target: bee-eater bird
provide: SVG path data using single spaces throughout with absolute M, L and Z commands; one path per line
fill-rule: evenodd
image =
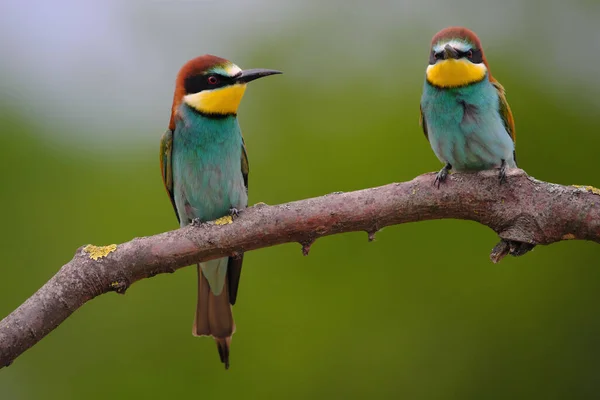
M 161 137 L 160 160 L 163 180 L 181 227 L 194 222 L 205 222 L 238 212 L 247 207 L 248 196 L 247 192 L 249 166 L 244 142 L 237 118 L 237 111 L 248 82 L 282 72 L 265 69 L 242 70 L 230 61 L 211 55 L 204 55 L 188 61 L 178 73 L 168 131 Z M 193 332 L 194 336 L 214 336 L 221 360 L 228 369 L 231 337 L 235 329 L 231 306 L 235 305 L 242 266 L 242 256 L 222 258 L 198 263 L 198 297 Z
M 439 160 L 445 164 L 436 177 L 435 182 L 439 186 L 446 178 L 450 170 L 463 171 L 486 170 L 496 168 L 500 169 L 499 180 L 503 182 L 506 176 L 506 168 L 516 168 L 515 141 L 515 130 L 513 116 L 506 99 L 504 88 L 492 76 L 479 39 L 472 30 L 462 27 L 449 27 L 438 32 L 432 39 L 429 59 L 421 102 L 421 124 L 426 137 Z

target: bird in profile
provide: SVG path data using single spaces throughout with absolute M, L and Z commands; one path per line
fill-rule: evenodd
M 504 88 L 492 76 L 479 39 L 473 31 L 463 27 L 448 27 L 437 33 L 432 39 L 426 76 L 420 105 L 421 111 L 420 122 L 425 135 L 438 159 L 446 165 L 436 175 L 435 183 L 439 186 L 446 178 L 451 169 L 458 171 L 475 171 L 499 168 L 499 177 L 501 184 L 506 178 L 506 168 L 517 168 L 515 149 L 515 130 L 513 116 L 506 99 Z
M 211 55 L 204 55 L 188 61 L 178 73 L 168 130 L 162 136 L 160 148 L 160 162 L 163 180 L 181 227 L 194 222 L 204 222 L 235 214 L 247 207 L 248 195 L 248 160 L 244 142 L 237 118 L 237 110 L 248 83 L 258 78 L 281 73 L 275 70 L 261 69 L 243 70 L 228 60 Z M 231 337 L 235 330 L 231 307 L 236 301 L 243 259 L 242 255 L 236 257 L 227 257 L 198 263 L 198 298 L 193 330 L 194 336 L 211 336 L 215 339 L 221 361 L 228 369 Z

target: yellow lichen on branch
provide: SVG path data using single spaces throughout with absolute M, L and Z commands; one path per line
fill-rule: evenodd
M 95 260 L 105 257 L 112 252 L 116 251 L 117 245 L 113 244 L 106 246 L 97 246 L 89 244 L 83 248 L 84 252 L 89 254 L 89 258 Z
M 227 215 L 227 216 L 222 217 L 215 220 L 214 223 L 216 225 L 225 225 L 233 223 L 233 219 L 231 216 Z
M 600 195 L 600 189 L 597 188 L 592 186 L 587 185 L 572 185 L 572 186 L 577 188 L 582 189 L 590 193 L 597 194 L 595 195 Z

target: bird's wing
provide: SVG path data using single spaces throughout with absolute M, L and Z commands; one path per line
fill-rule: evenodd
M 501 84 L 497 81 L 493 79 L 492 83 L 496 89 L 498 93 L 499 99 L 499 111 L 503 121 L 505 127 L 513 142 L 517 141 L 516 140 L 516 136 L 515 127 L 513 116 L 510 108 L 506 98 L 505 90 Z
M 420 117 L 419 122 L 423 130 L 425 136 L 429 141 L 428 137 L 428 133 L 427 126 L 424 116 L 423 117 L 422 107 L 420 107 Z
M 243 175 L 244 183 L 247 191 L 248 189 L 248 182 L 249 166 L 247 154 L 244 140 L 242 137 L 242 142 L 241 163 L 241 170 Z
M 240 280 L 243 260 L 243 254 L 241 254 L 237 257 L 230 257 L 229 260 L 227 269 L 229 290 L 229 300 L 231 305 L 235 305 Z M 241 165 L 241 170 L 246 190 L 248 190 L 248 181 L 249 167 L 247 154 L 244 142 L 242 138 Z
M 160 164 L 163 182 L 171 200 L 176 215 L 179 222 L 179 217 L 175 203 L 174 197 L 173 186 L 172 163 L 173 130 L 167 129 L 167 131 L 162 135 L 160 145 Z
M 514 143 L 516 143 L 516 136 L 514 120 L 512 113 L 506 98 L 505 90 L 499 82 L 492 78 L 491 82 L 497 90 L 499 98 L 499 111 L 504 124 L 506 130 Z M 513 153 L 513 157 L 516 165 L 517 164 L 516 149 Z

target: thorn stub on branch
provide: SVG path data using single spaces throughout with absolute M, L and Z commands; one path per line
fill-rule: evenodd
M 495 264 L 502 260 L 509 252 L 510 251 L 509 246 L 507 241 L 503 240 L 501 240 L 493 249 L 490 255 L 490 257 L 491 261 Z
M 368 236 L 368 240 L 369 242 L 373 242 L 375 239 L 375 235 L 376 237 L 377 230 L 372 230 L 374 231 L 369 231 L 367 232 Z
M 115 292 L 119 294 L 125 294 L 126 291 L 129 285 L 124 281 L 115 281 L 110 283 L 110 289 Z
M 535 245 L 535 244 L 513 241 L 509 241 L 510 253 L 511 255 L 516 257 L 521 256 L 525 254 L 534 249 Z
M 528 243 L 502 239 L 494 248 L 490 254 L 490 258 L 493 263 L 497 263 L 502 260 L 505 256 L 509 254 L 516 257 L 521 256 L 527 253 L 535 248 L 535 244 Z
M 302 245 L 302 252 L 303 256 L 308 256 L 310 251 L 311 247 L 315 240 L 312 239 L 305 241 L 299 243 Z

